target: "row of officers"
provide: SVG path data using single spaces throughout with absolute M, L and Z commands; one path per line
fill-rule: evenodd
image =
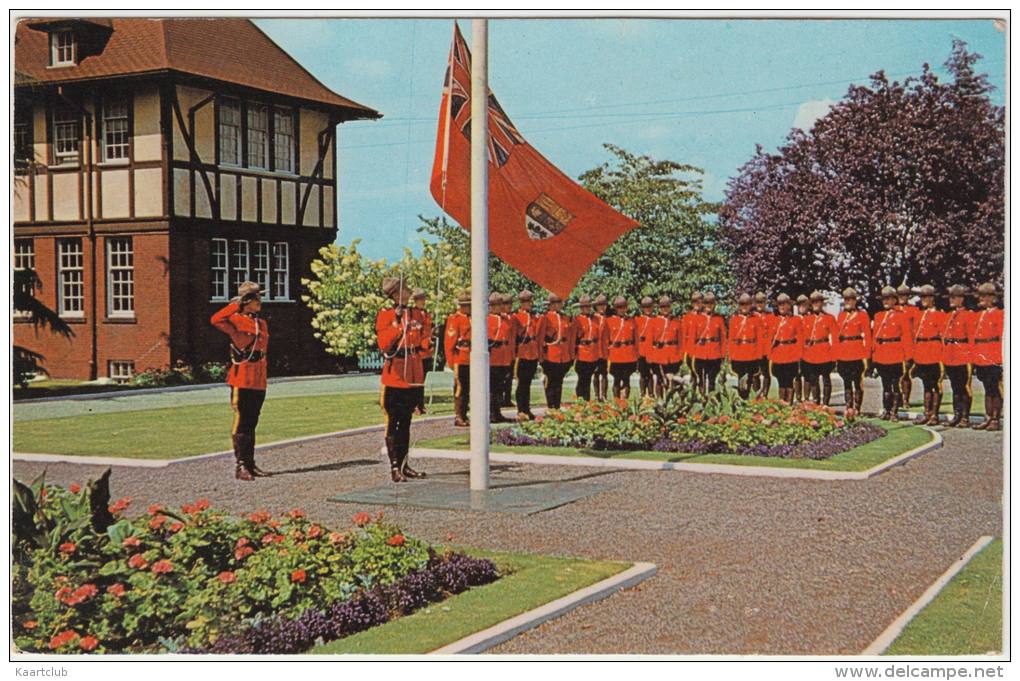
M 842 309 L 836 316 L 825 312 L 825 296 L 819 292 L 793 300 L 782 292 L 771 302 L 764 293 L 740 295 L 735 312 L 727 318 L 717 312 L 714 293 L 693 293 L 687 311 L 676 316 L 671 298 L 643 298 L 635 315 L 625 297 L 580 296 L 576 315 L 565 314 L 561 297 L 551 293 L 544 312 L 535 311 L 533 293 L 521 290 L 513 311 L 513 295 L 490 294 L 487 335 L 490 363 L 490 421 L 506 421 L 499 408 L 516 406 L 519 420 L 533 419 L 529 393 L 539 365 L 543 368 L 546 406 L 560 408 L 565 375 L 572 366 L 578 376 L 577 398 L 606 400 L 611 376 L 613 397 L 629 398 L 631 375 L 638 373 L 641 395 L 663 396 L 672 378 L 688 371 L 698 391 L 713 391 L 725 361 L 737 377 L 740 396 L 766 395 L 775 380 L 781 400 L 829 403 L 833 370 L 842 378 L 848 414 L 859 413 L 864 396 L 863 379 L 869 372 L 882 378 L 883 418 L 896 420 L 900 407 L 908 405 L 913 377 L 922 381 L 925 410 L 918 423 L 938 424 L 944 376 L 949 378 L 953 395 L 953 415 L 947 426 L 969 427 L 972 371 L 984 385 L 986 421 L 975 428 L 1001 430 L 1003 313 L 993 284 L 982 284 L 977 290 L 979 310 L 966 308 L 967 289 L 957 284 L 948 288 L 949 310 L 937 309 L 935 287 L 881 289 L 882 309 L 872 316 L 858 304 L 858 293 L 850 287 L 842 292 Z M 413 412 L 425 413 L 423 380 L 435 351 L 432 345 L 433 324 L 422 289 L 406 290 L 401 280 L 385 280 L 384 290 L 396 303 L 377 317 L 378 344 L 385 358 L 383 373 L 384 403 L 388 385 L 404 392 L 397 419 L 403 432 Z M 468 426 L 470 351 L 472 340 L 470 295 L 458 296 L 458 310 L 447 318 L 442 334 L 445 359 L 455 376 L 455 425 Z M 395 459 L 403 465 L 407 455 L 398 444 Z M 920 305 L 909 303 L 915 293 Z

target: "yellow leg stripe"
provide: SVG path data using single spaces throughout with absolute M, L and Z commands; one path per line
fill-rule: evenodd
M 236 434 L 240 421 L 240 412 L 238 402 L 238 396 L 239 390 L 235 387 L 231 387 L 231 405 L 234 412 L 234 417 L 231 430 L 232 434 Z

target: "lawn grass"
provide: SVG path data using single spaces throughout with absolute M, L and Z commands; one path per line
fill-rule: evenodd
M 139 389 L 139 387 L 128 384 L 98 384 L 72 380 L 59 380 L 48 379 L 30 382 L 26 388 L 14 387 L 12 391 L 14 401 L 39 398 L 129 391 Z
M 514 553 L 497 553 L 465 550 L 469 555 L 492 558 L 502 570 L 511 571 L 492 584 L 474 588 L 411 614 L 354 635 L 312 648 L 310 654 L 424 654 L 614 575 L 630 567 L 628 563 L 589 560 Z
M 551 455 L 573 457 L 591 457 L 626 460 L 630 459 L 685 463 L 705 463 L 750 466 L 761 466 L 838 471 L 865 471 L 906 451 L 930 442 L 933 436 L 929 431 L 903 422 L 892 423 L 878 420 L 869 420 L 886 429 L 887 434 L 883 437 L 825 460 L 789 459 L 728 454 L 693 454 L 647 451 L 604 451 L 578 448 L 531 446 L 514 446 L 492 445 L 491 452 Z M 418 442 L 416 446 L 420 448 L 465 450 L 469 449 L 467 433 Z
M 942 655 L 981 655 L 1001 652 L 1003 648 L 1002 626 L 1003 620 L 1002 566 L 1003 548 L 1001 539 L 996 539 L 971 559 L 968 563 L 921 612 L 914 617 L 884 654 L 929 656 Z

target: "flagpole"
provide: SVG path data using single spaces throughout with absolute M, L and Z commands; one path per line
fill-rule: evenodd
M 475 491 L 487 490 L 489 486 L 489 355 L 487 339 L 488 299 L 488 157 L 487 19 L 472 19 L 471 110 L 471 282 L 472 311 L 471 316 L 472 340 L 470 358 L 470 490 Z

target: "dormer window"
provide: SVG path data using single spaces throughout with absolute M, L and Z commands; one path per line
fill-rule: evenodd
M 72 66 L 76 64 L 77 52 L 77 41 L 74 31 L 70 30 L 59 30 L 50 33 L 50 65 L 55 67 L 58 66 Z

